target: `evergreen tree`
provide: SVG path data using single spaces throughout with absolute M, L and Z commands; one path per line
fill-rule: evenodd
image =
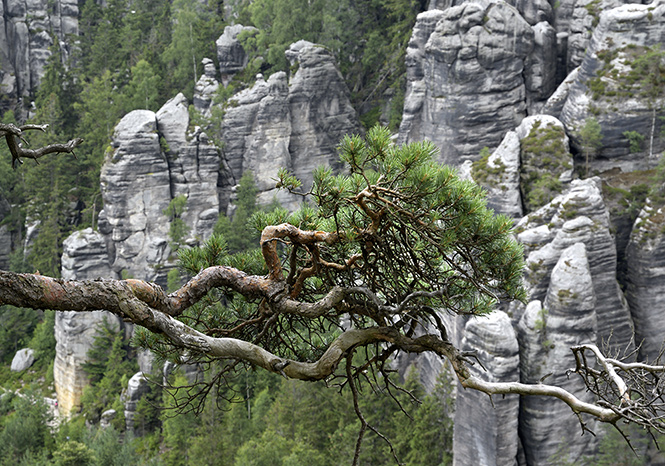
M 0 466 L 15 466 L 23 456 L 29 452 L 38 452 L 46 448 L 50 448 L 53 440 L 48 423 L 50 417 L 47 407 L 42 398 L 29 393 L 12 398 L 13 412 L 9 415 L 3 418 L 0 433 Z
M 100 324 L 92 346 L 88 352 L 88 361 L 82 366 L 89 378 L 91 385 L 85 388 L 82 397 L 82 411 L 90 421 L 96 422 L 104 410 L 112 408 L 116 409 L 117 415 L 113 420 L 113 425 L 120 429 L 124 429 L 124 406 L 120 400 L 120 395 L 128 380 L 137 370 L 135 361 L 129 358 L 129 345 L 125 338 L 122 329 L 118 330 L 105 318 Z
M 169 71 L 164 77 L 167 81 L 167 87 L 181 91 L 190 99 L 193 95 L 194 87 L 202 72 L 200 61 L 205 57 L 216 57 L 215 41 L 222 32 L 224 24 L 217 10 L 218 5 L 214 2 L 207 3 L 193 2 L 186 0 L 174 0 L 171 7 L 172 23 L 171 42 L 162 55 L 164 64 Z
M 602 130 L 600 125 L 595 118 L 592 117 L 585 120 L 584 124 L 580 130 L 579 133 L 580 142 L 585 159 L 586 168 L 584 173 L 588 177 L 589 175 L 589 168 L 590 158 L 598 152 L 602 146 Z
M 223 215 L 221 215 L 213 231 L 216 234 L 220 234 L 225 238 L 230 252 L 239 252 L 248 250 L 256 247 L 259 234 L 259 232 L 249 224 L 249 220 L 258 209 L 256 204 L 258 191 L 254 179 L 253 174 L 249 171 L 245 171 L 240 179 L 237 191 L 236 209 L 231 219 Z
M 154 73 L 152 66 L 146 60 L 141 59 L 131 69 L 131 79 L 127 87 L 126 93 L 128 102 L 126 107 L 137 106 L 140 108 L 157 111 L 161 105 L 159 93 L 159 87 L 160 77 Z

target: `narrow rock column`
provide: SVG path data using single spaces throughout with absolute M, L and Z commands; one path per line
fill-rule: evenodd
M 54 364 L 54 382 L 60 415 L 68 416 L 76 411 L 80 405 L 83 390 L 89 383 L 87 376 L 81 367 L 88 360 L 87 354 L 94 340 L 98 326 L 106 316 L 112 322 L 117 320 L 116 316 L 104 311 L 97 311 L 88 313 L 66 311 L 56 313 L 55 325 L 56 353 Z M 105 241 L 101 234 L 89 228 L 79 232 L 75 232 L 63 242 L 62 277 L 68 279 L 116 278 L 110 266 Z
M 477 466 L 516 465 L 518 446 L 518 425 L 519 399 L 517 395 L 500 396 L 493 398 L 474 390 L 464 390 L 459 388 L 456 402 L 453 445 L 454 466 Z M 501 311 L 495 311 L 488 316 L 475 317 L 467 322 L 462 343 L 462 351 L 472 351 L 487 369 L 485 372 L 479 365 L 470 366 L 471 374 L 492 382 L 514 382 L 519 380 L 519 362 L 517 338 L 508 315 Z
M 536 384 L 544 378 L 544 383 L 561 387 L 583 400 L 592 402 L 592 395 L 586 391 L 582 380 L 576 375 L 568 376 L 567 370 L 574 367 L 574 357 L 569 347 L 576 345 L 595 342 L 597 326 L 595 308 L 596 301 L 586 249 L 583 243 L 576 243 L 564 250 L 551 274 L 550 285 L 544 302 L 532 301 L 527 307 L 518 326 L 518 334 L 520 346 L 520 370 L 522 383 Z M 593 453 L 596 439 L 591 435 L 582 435 L 578 419 L 566 404 L 553 398 L 541 397 L 524 397 L 520 407 L 520 435 L 528 466 L 558 465 L 565 459 L 575 464 L 582 455 Z M 593 420 L 585 419 L 591 425 Z
M 627 298 L 635 326 L 636 344 L 640 346 L 640 359 L 647 359 L 653 361 L 658 357 L 662 349 L 665 330 L 665 206 L 658 209 L 648 204 L 641 212 L 636 220 L 626 252 L 628 266 L 627 279 Z

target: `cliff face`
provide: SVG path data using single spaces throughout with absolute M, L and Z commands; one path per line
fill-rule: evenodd
M 165 283 L 167 269 L 172 251 L 169 241 L 170 220 L 164 212 L 175 197 L 184 196 L 187 200 L 182 218 L 190 228 L 185 242 L 208 238 L 219 214 L 217 188 L 219 157 L 217 149 L 210 144 L 204 133 L 188 133 L 189 120 L 186 99 L 181 94 L 166 103 L 157 113 L 145 110 L 136 110 L 125 116 L 116 127 L 112 145 L 114 150 L 108 154 L 102 169 L 100 178 L 104 208 L 100 215 L 100 231 L 110 239 L 109 249 L 111 265 L 115 273 Z
M 496 148 L 506 132 L 514 128 L 527 113 L 526 100 L 525 62 L 534 49 L 534 31 L 516 9 L 503 2 L 483 6 L 477 3 L 467 3 L 449 8 L 439 16 L 431 12 L 421 14 L 409 47 L 411 56 L 423 55 L 422 63 L 416 64 L 408 60 L 408 93 L 405 99 L 405 115 L 398 135 L 401 143 L 429 139 L 441 149 L 441 162 L 456 164 L 469 159 L 477 159 L 482 146 Z M 434 30 L 427 36 L 432 27 L 433 20 L 437 20 Z
M 83 364 L 88 361 L 87 353 L 94 341 L 98 326 L 104 319 L 120 325 L 116 316 L 104 311 L 85 313 L 69 311 L 56 313 L 55 327 L 56 349 L 56 357 L 54 363 L 54 383 L 58 399 L 60 413 L 65 416 L 79 408 L 83 389 L 89 384 L 87 375 L 82 368 Z M 111 269 L 105 237 L 89 228 L 80 232 L 75 233 L 65 240 L 62 261 L 62 279 L 73 279 L 116 278 Z
M 627 298 L 635 324 L 636 343 L 640 345 L 640 357 L 652 361 L 659 357 L 663 348 L 663 337 L 665 333 L 665 320 L 663 314 L 665 295 L 665 207 L 657 208 L 648 204 L 641 212 L 635 223 L 626 252 L 628 265 L 627 280 Z
M 627 171 L 642 170 L 652 165 L 662 147 L 656 136 L 660 126 L 662 89 L 650 89 L 645 81 L 651 72 L 648 66 L 641 66 L 639 56 L 651 62 L 657 61 L 665 25 L 665 4 L 654 2 L 649 5 L 626 5 L 600 13 L 598 23 L 589 41 L 577 75 L 570 85 L 569 91 L 559 117 L 574 137 L 573 141 L 582 149 L 583 142 L 577 135 L 587 119 L 594 117 L 602 126 L 602 148 L 591 161 L 591 169 L 599 171 L 617 168 Z M 646 138 L 644 145 L 635 153 L 631 153 L 625 131 L 636 131 Z
M 221 127 L 221 138 L 223 142 L 223 157 L 228 170 L 224 175 L 226 185 L 236 184 L 247 169 L 253 173 L 259 192 L 259 203 L 268 204 L 275 198 L 288 207 L 294 207 L 301 201 L 273 188 L 279 168 L 286 168 L 303 181 L 306 190 L 311 184 L 313 170 L 322 165 L 339 168 L 339 160 L 336 154 L 336 147 L 345 134 L 357 134 L 362 132 L 358 117 L 349 100 L 349 92 L 337 67 L 333 56 L 327 49 L 304 41 L 292 45 L 286 55 L 297 70 L 289 81 L 283 72 L 274 73 L 266 82 L 260 75 L 252 88 L 243 91 L 232 98 L 234 106 L 227 108 Z
M 640 63 L 639 56 L 647 56 L 652 63 L 661 59 L 656 44 L 662 42 L 664 2 L 643 5 L 617 1 L 561 1 L 554 10 L 535 2 L 442 2 L 431 2 L 431 10 L 419 16 L 407 53 L 408 83 L 400 141 L 431 139 L 442 148 L 442 160 L 459 165 L 488 190 L 490 207 L 515 218 L 517 238 L 525 247 L 529 305 L 511 305 L 507 311 L 517 335 L 519 374 L 510 379 L 534 384 L 550 372 L 547 383 L 565 387 L 583 399 L 589 398 L 580 380 L 565 375 L 574 364 L 569 347 L 582 342 L 610 343 L 612 350 L 628 350 L 641 343 L 640 357 L 654 359 L 659 353 L 665 334 L 662 324 L 662 209 L 649 205 L 639 214 L 627 246 L 626 298 L 617 280 L 617 240 L 623 250 L 626 240 L 616 237 L 601 187 L 612 173 L 642 170 L 654 166 L 662 145 L 659 135 L 662 87 L 645 94 L 641 86 L 649 68 Z M 458 391 L 454 453 L 456 464 L 502 464 L 551 465 L 575 461 L 594 452 L 598 445 L 591 436 L 579 436 L 579 426 L 567 407 L 546 399 L 522 398 L 517 415 L 501 418 L 511 410 L 497 404 L 490 415 L 485 412 L 484 399 L 468 391 Z M 480 58 L 482 40 L 473 36 L 474 27 L 489 22 L 494 8 L 517 18 L 503 28 L 524 44 L 504 43 L 501 59 L 488 68 Z M 475 322 L 462 332 L 464 349 L 477 353 L 490 373 L 505 374 L 510 366 L 506 361 L 496 368 L 497 355 L 487 349 L 502 346 L 508 333 L 485 332 L 479 339 Z M 600 122 L 602 147 L 586 160 L 580 130 L 591 117 Z M 641 150 L 631 152 L 625 132 L 633 130 L 646 138 Z M 511 439 L 519 434 L 520 442 L 516 455 L 500 459 L 499 448 L 512 449 Z M 481 34 L 492 34 L 496 44 L 508 39 L 489 26 Z M 512 95 L 498 87 L 513 75 Z M 464 89 L 473 82 L 478 95 Z M 491 90 L 482 85 L 487 81 L 494 86 Z M 480 156 L 483 145 L 491 150 Z M 505 95 L 520 96 L 510 102 Z
M 15 108 L 18 102 L 27 97 L 36 90 L 43 74 L 46 63 L 51 54 L 49 48 L 53 43 L 53 38 L 57 36 L 65 54 L 70 53 L 70 38 L 78 35 L 78 2 L 74 0 L 7 0 L 0 4 L 0 72 L 0 110 L 4 111 Z
M 492 400 L 486 395 L 476 391 L 458 391 L 455 413 L 454 432 L 454 466 L 477 465 L 503 465 L 510 466 L 517 465 L 519 396 L 510 395 Z M 487 371 L 477 366 L 471 366 L 471 374 L 492 382 L 504 382 L 515 381 L 519 376 L 519 348 L 515 331 L 507 314 L 497 311 L 488 316 L 473 318 L 466 323 L 462 345 L 462 351 L 473 351 L 481 360 Z
M 543 301 L 530 301 L 517 327 L 520 350 L 520 381 L 535 384 L 549 374 L 546 383 L 562 387 L 585 401 L 593 401 L 592 395 L 586 391 L 583 381 L 577 377 L 569 377 L 567 370 L 575 366 L 574 358 L 570 350 L 572 346 L 595 341 L 597 337 L 596 301 L 591 270 L 584 243 L 575 243 L 563 251 L 550 275 L 548 289 Z M 584 455 L 595 450 L 595 437 L 579 435 L 579 420 L 570 415 L 570 409 L 562 403 L 555 403 L 542 397 L 524 397 L 520 403 L 519 432 L 528 465 L 544 465 L 565 458 L 575 464 Z

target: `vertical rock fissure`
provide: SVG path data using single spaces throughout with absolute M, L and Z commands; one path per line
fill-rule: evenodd
M 173 169 L 171 161 L 169 155 L 165 149 L 162 145 L 161 142 L 166 140 L 165 135 L 158 129 L 160 128 L 158 119 L 155 114 L 155 126 L 159 141 L 160 141 L 160 153 L 163 157 L 167 165 L 167 171 L 169 183 L 169 191 L 171 200 L 175 198 L 176 194 L 176 190 L 175 181 L 172 173 Z

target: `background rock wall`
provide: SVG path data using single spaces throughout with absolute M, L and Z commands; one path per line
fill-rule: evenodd
M 28 102 L 21 102 L 35 92 L 43 75 L 46 63 L 51 54 L 49 49 L 53 44 L 53 38 L 57 37 L 66 56 L 71 52 L 71 47 L 78 33 L 78 19 L 79 9 L 77 0 L 7 0 L 0 3 L 0 110 L 4 112 L 9 109 L 22 108 L 19 103 L 28 104 Z

